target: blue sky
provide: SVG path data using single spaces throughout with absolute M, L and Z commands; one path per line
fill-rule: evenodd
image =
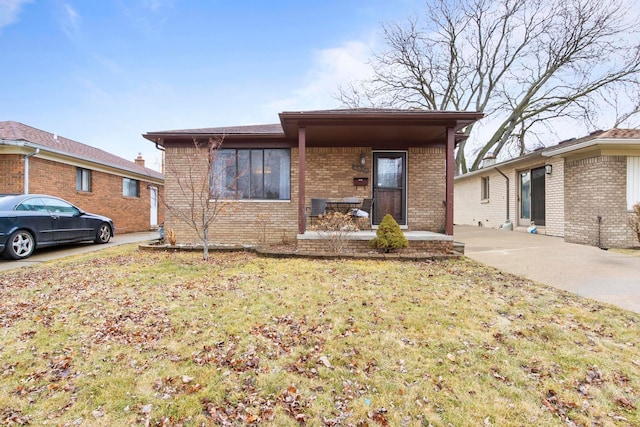
M 367 59 L 380 43 L 381 22 L 401 21 L 420 12 L 424 0 L 317 0 L 297 1 L 275 0 L 0 0 L 0 94 L 0 120 L 13 120 L 109 151 L 132 161 L 141 152 L 149 167 L 160 169 L 160 154 L 140 134 L 150 131 L 278 122 L 278 112 L 340 107 L 333 97 L 339 85 L 361 77 L 368 73 Z

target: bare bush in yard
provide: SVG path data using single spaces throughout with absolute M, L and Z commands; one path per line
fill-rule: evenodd
M 211 227 L 221 213 L 236 208 L 234 204 L 237 194 L 227 194 L 219 189 L 230 187 L 228 169 L 235 165 L 226 165 L 219 153 L 224 137 L 210 138 L 206 141 L 199 141 L 193 138 L 193 149 L 184 152 L 184 155 L 168 156 L 165 175 L 166 189 L 174 194 L 173 198 L 171 203 L 163 203 L 175 222 L 182 222 L 195 232 L 203 247 L 203 258 L 208 261 L 208 253 Z
M 346 246 L 350 235 L 358 231 L 357 227 L 353 221 L 350 215 L 337 212 L 332 212 L 319 217 L 319 223 L 308 228 L 312 231 L 316 231 L 323 240 L 327 241 L 329 246 L 334 253 L 342 253 Z
M 173 228 L 169 228 L 167 234 L 167 239 L 170 245 L 173 246 L 176 244 L 176 234 Z
M 267 231 L 268 227 L 271 222 L 271 215 L 268 213 L 261 213 L 255 216 L 256 226 L 260 232 L 259 243 L 260 245 L 265 246 L 268 242 Z
M 629 219 L 629 224 L 633 232 L 635 233 L 638 240 L 640 243 L 640 203 L 638 203 L 633 206 L 633 212 Z

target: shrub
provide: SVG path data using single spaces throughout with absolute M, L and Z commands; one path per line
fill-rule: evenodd
M 640 243 L 640 203 L 638 203 L 633 206 L 633 213 L 630 217 L 629 220 L 629 224 L 634 233 L 635 233 L 638 240 Z
M 345 248 L 351 234 L 358 231 L 357 227 L 353 222 L 351 216 L 347 214 L 343 214 L 339 212 L 331 212 L 325 215 L 324 215 L 319 218 L 319 223 L 309 228 L 311 231 L 316 231 L 323 240 L 327 241 L 329 246 L 334 253 L 341 253 Z
M 380 249 L 389 252 L 392 250 L 408 247 L 408 242 L 395 219 L 388 213 L 381 222 L 377 230 L 376 235 L 377 237 L 368 242 L 370 247 Z

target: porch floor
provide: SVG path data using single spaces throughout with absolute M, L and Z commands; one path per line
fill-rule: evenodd
M 416 241 L 453 241 L 453 236 L 427 231 L 403 231 L 403 233 L 409 242 Z M 361 230 L 351 233 L 345 237 L 347 240 L 368 241 L 376 237 L 376 230 Z M 327 237 L 322 236 L 324 233 L 316 231 L 307 231 L 303 234 L 297 234 L 297 240 L 321 240 Z

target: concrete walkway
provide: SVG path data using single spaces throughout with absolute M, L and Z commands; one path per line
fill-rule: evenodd
M 158 239 L 159 235 L 157 231 L 153 232 L 147 232 L 131 233 L 116 235 L 108 244 L 95 244 L 91 242 L 86 242 L 75 244 L 61 246 L 57 246 L 36 250 L 32 256 L 24 260 L 7 260 L 0 257 L 0 271 L 4 271 L 18 268 L 68 256 L 95 251 L 124 244 L 141 242 L 151 240 Z
M 454 236 L 456 241 L 465 243 L 465 256 L 490 266 L 542 283 L 632 311 L 640 312 L 640 256 L 631 256 L 604 250 L 594 247 L 567 243 L 561 238 L 515 231 L 506 231 L 480 227 L 459 225 L 455 227 Z

